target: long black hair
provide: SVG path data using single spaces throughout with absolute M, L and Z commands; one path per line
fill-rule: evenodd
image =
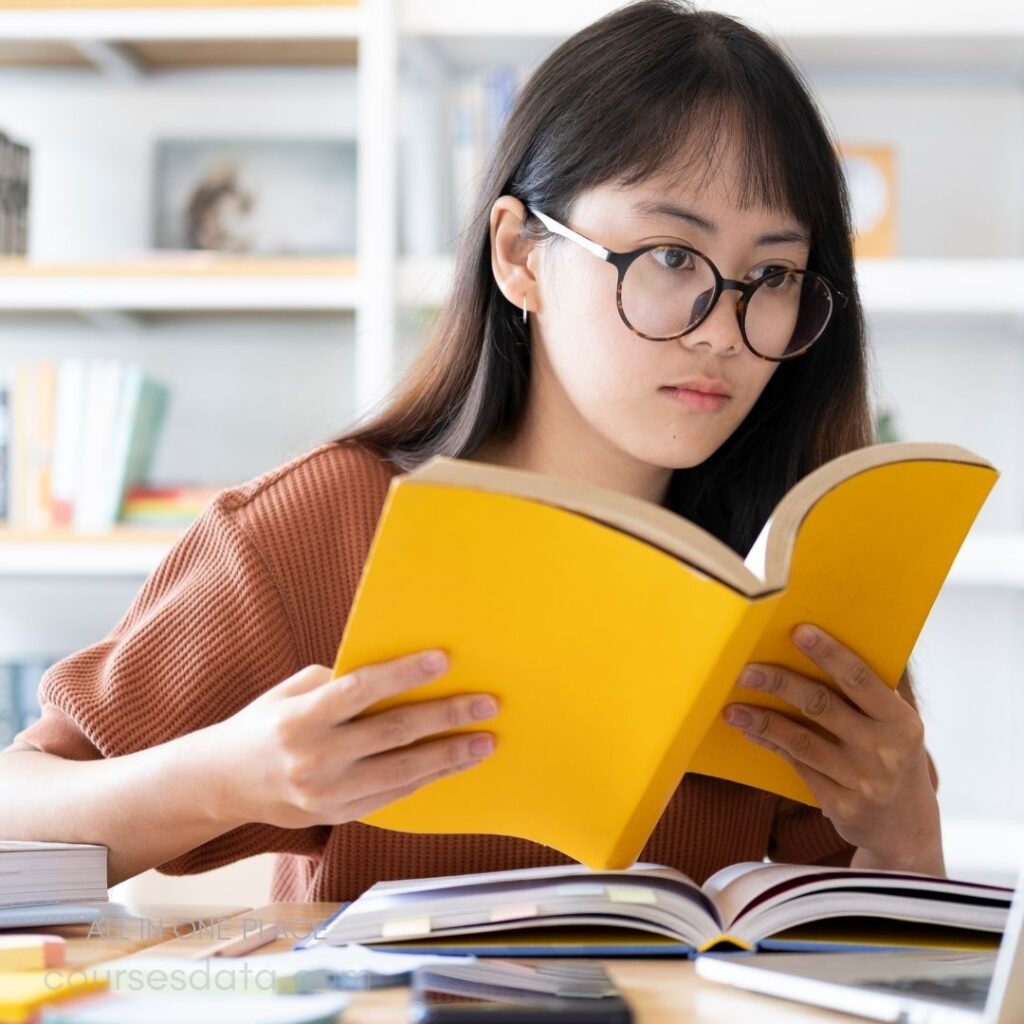
M 808 472 L 840 454 L 872 443 L 862 312 L 856 288 L 848 196 L 835 145 L 797 69 L 772 41 L 729 16 L 695 9 L 683 0 L 638 0 L 602 18 L 561 44 L 525 83 L 504 126 L 460 239 L 452 289 L 425 347 L 378 416 L 337 439 L 373 445 L 404 471 L 436 454 L 465 457 L 491 437 L 508 438 L 518 429 L 528 393 L 531 361 L 530 331 L 498 288 L 491 269 L 489 215 L 495 200 L 509 194 L 567 224 L 575 201 L 584 191 L 611 181 L 634 185 L 656 173 L 714 174 L 725 141 L 739 133 L 741 156 L 740 204 L 788 211 L 811 230 L 809 267 L 826 275 L 850 300 L 807 354 L 780 364 L 744 421 L 704 463 L 674 471 L 664 504 L 745 555 L 781 496 Z M 527 217 L 522 231 L 539 240 L 548 234 L 535 218 Z

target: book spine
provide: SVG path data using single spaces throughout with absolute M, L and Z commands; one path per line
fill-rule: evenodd
M 35 364 L 32 375 L 33 392 L 29 463 L 28 500 L 28 527 L 34 530 L 47 530 L 53 525 L 52 504 L 52 464 L 56 394 L 56 366 L 51 360 Z
M 17 171 L 15 179 L 15 225 L 13 247 L 15 254 L 24 256 L 28 254 L 29 240 L 29 210 L 31 157 L 30 150 L 21 144 L 14 147 L 17 157 Z
M 478 76 L 466 76 L 455 82 L 452 128 L 452 168 L 453 212 L 455 219 L 453 234 L 459 235 L 470 213 L 475 196 L 482 164 L 482 119 L 483 89 Z
M 132 435 L 136 429 L 143 386 L 143 372 L 139 366 L 131 365 L 124 368 L 118 392 L 111 441 L 106 482 L 104 489 L 103 520 L 112 524 L 119 518 Z
M 0 132 L 0 255 L 9 255 L 13 250 L 11 239 L 13 232 L 12 181 L 11 154 L 11 145 L 6 135 Z
M 9 663 L 0 663 L 0 749 L 4 748 L 10 744 L 18 731 L 17 725 L 18 721 L 16 696 L 14 667 Z
M 74 503 L 80 472 L 81 438 L 85 425 L 83 421 L 83 409 L 86 363 L 81 358 L 63 359 L 58 366 L 52 481 L 52 496 L 54 524 L 59 527 L 70 527 L 74 517 Z
M 10 510 L 10 438 L 11 434 L 10 425 L 10 386 L 4 382 L 0 380 L 0 525 L 5 525 L 9 522 Z
M 31 427 L 33 419 L 33 393 L 31 367 L 23 365 L 16 368 L 12 395 L 11 468 L 11 505 L 10 526 L 17 528 L 27 528 L 29 521 L 29 474 L 31 443 Z
M 20 662 L 14 666 L 16 723 L 17 731 L 21 732 L 39 719 L 41 714 L 39 695 L 40 682 L 47 669 L 52 662 L 47 659 L 33 659 Z
M 123 492 L 142 485 L 150 476 L 159 440 L 169 407 L 170 393 L 166 386 L 150 378 L 143 377 L 136 419 L 132 433 L 126 461 Z
M 104 518 L 103 497 L 109 463 L 110 447 L 121 368 L 117 362 L 106 360 L 92 360 L 88 365 L 85 402 L 85 428 L 83 432 L 81 468 L 78 490 L 75 495 L 74 529 L 79 532 L 101 532 L 110 528 L 111 523 Z

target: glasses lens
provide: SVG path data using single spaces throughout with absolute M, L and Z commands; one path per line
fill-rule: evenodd
M 832 296 L 827 286 L 817 276 L 799 271 L 784 271 L 766 275 L 749 299 L 744 322 L 745 333 L 752 347 L 762 355 L 777 358 L 793 355 L 805 349 L 818 338 L 829 321 L 832 311 Z
M 684 249 L 665 245 L 647 251 L 631 263 L 622 281 L 621 301 L 623 313 L 633 328 L 649 338 L 669 338 L 678 335 L 697 322 L 706 311 L 714 295 L 715 275 L 710 265 L 701 257 Z

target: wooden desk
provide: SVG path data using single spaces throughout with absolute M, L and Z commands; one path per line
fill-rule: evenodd
M 603 962 L 633 1007 L 635 1024 L 806 1024 L 811 1021 L 851 1022 L 859 1018 L 746 993 L 706 982 L 696 976 L 692 962 L 679 959 L 609 959 Z M 336 903 L 282 903 L 260 907 L 219 922 L 212 928 L 140 948 L 133 956 L 202 956 L 204 947 L 246 931 L 251 933 L 258 923 L 277 922 L 282 929 L 279 938 L 251 955 L 290 950 L 294 944 L 338 909 Z M 343 1024 L 406 1024 L 409 995 L 408 987 L 392 988 L 352 992 L 352 1002 L 342 1017 Z M 89 958 L 93 963 L 104 956 Z
M 248 910 L 238 906 L 191 906 L 187 905 L 96 903 L 104 913 L 100 919 L 90 924 L 35 926 L 12 930 L 15 935 L 19 932 L 44 933 L 64 937 L 67 943 L 67 964 L 78 967 L 139 953 L 155 946 L 161 947 L 192 934 L 198 943 L 208 934 L 222 926 L 232 929 L 239 927 L 234 922 L 244 918 Z

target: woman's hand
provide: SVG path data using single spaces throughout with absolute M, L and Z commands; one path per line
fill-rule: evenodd
M 886 685 L 856 654 L 816 627 L 802 624 L 792 635 L 798 647 L 836 683 L 838 691 L 789 669 L 773 665 L 747 665 L 739 681 L 740 686 L 770 693 L 801 712 L 817 729 L 810 728 L 772 709 L 733 703 L 724 710 L 725 720 L 754 742 L 784 756 L 804 780 L 841 837 L 857 847 L 853 862 L 854 866 L 911 870 L 944 875 L 938 806 L 924 743 L 924 726 L 914 707 Z
M 494 750 L 494 736 L 488 732 L 471 732 L 431 740 L 431 736 L 495 716 L 498 702 L 488 694 L 461 695 L 388 709 L 355 721 L 354 717 L 380 700 L 428 683 L 447 672 L 447 658 L 443 652 L 421 652 L 383 663 L 367 665 L 334 680 L 328 667 L 312 664 L 267 691 L 230 718 L 210 728 L 225 770 L 232 777 L 219 803 L 236 823 L 262 822 L 287 828 L 346 822 L 360 818 L 434 780 L 473 767 Z M 424 655 L 440 655 L 440 661 L 432 666 Z

